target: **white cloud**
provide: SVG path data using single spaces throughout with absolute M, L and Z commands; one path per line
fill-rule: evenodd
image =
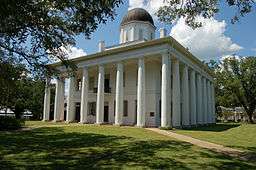
M 76 47 L 70 46 L 69 46 L 65 48 L 63 46 L 58 49 L 58 53 L 62 55 L 60 56 L 63 56 L 68 59 L 71 59 L 87 55 L 87 53 L 82 49 Z M 55 56 L 52 60 L 53 64 L 54 62 L 58 62 L 61 61 L 57 58 Z
M 165 4 L 164 0 L 129 0 L 129 10 L 135 8 L 143 8 L 147 10 L 153 17 L 155 20 L 156 18 L 155 14 L 159 8 Z
M 66 53 L 67 57 L 68 58 L 70 59 L 80 57 L 86 55 L 87 55 L 85 51 L 82 49 L 76 47 L 70 46 L 71 47 L 67 47 L 66 50 L 63 46 L 61 49 L 62 51 Z
M 185 20 L 182 18 L 177 21 L 177 23 L 172 27 L 170 35 L 178 41 L 184 46 L 188 48 L 191 52 L 202 60 L 206 60 L 207 61 L 211 59 L 215 59 L 222 56 L 234 53 L 244 48 L 235 43 L 231 39 L 231 38 L 225 35 L 226 25 L 226 21 L 218 21 L 213 18 L 209 19 L 200 18 L 198 19 L 202 24 L 203 26 L 194 30 L 185 24 Z

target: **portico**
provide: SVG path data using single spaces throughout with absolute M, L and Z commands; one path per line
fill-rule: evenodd
M 151 126 L 172 127 L 185 127 L 215 123 L 214 94 L 213 80 L 204 64 L 194 56 L 174 39 L 171 37 L 166 37 L 166 33 L 161 29 L 160 39 L 154 39 L 152 32 L 155 28 L 152 23 L 144 20 L 140 21 L 131 21 L 125 17 L 126 21 L 121 26 L 120 42 L 119 46 L 105 47 L 104 41 L 99 43 L 99 52 L 94 54 L 73 59 L 71 61 L 77 65 L 78 69 L 74 75 L 68 77 L 66 68 L 60 63 L 51 64 L 50 66 L 58 69 L 61 73 L 56 82 L 54 110 L 54 121 L 59 121 L 102 124 L 106 123 L 118 125 L 135 125 L 139 127 Z M 49 80 L 45 88 L 44 111 L 44 121 L 49 120 L 50 110 L 50 99 Z M 136 36 L 136 29 L 142 27 L 144 24 L 150 31 L 142 31 L 142 39 L 140 39 L 141 30 L 138 31 L 138 36 Z M 68 94 L 65 98 L 64 89 L 64 79 L 69 79 L 68 90 Z M 127 27 L 133 27 L 131 34 L 127 34 Z M 66 116 L 64 116 L 64 103 L 67 103 L 66 112 Z M 144 32 L 150 35 L 143 35 Z M 77 121 L 76 117 L 81 117 Z

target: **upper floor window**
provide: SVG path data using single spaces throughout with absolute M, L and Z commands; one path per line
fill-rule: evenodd
M 129 32 L 128 30 L 125 32 L 126 36 L 125 34 L 126 39 L 125 37 L 126 42 L 129 41 Z
M 93 90 L 94 86 L 94 77 L 90 77 L 89 80 L 89 90 Z
M 139 40 L 143 40 L 143 30 L 141 29 L 139 29 Z
M 79 91 L 81 90 L 82 86 L 82 84 L 81 79 L 77 79 L 76 86 L 76 90 Z

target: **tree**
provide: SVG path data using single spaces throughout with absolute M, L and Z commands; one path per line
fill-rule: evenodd
M 215 94 L 216 106 L 232 107 L 237 107 L 241 106 L 239 102 L 237 100 L 235 95 L 230 91 L 226 88 L 225 79 L 223 78 L 227 77 L 226 73 L 224 72 L 223 71 L 222 63 L 218 61 L 210 60 L 211 61 L 205 64 L 210 68 L 214 81 Z
M 220 92 L 217 91 L 217 96 L 223 97 L 222 101 L 227 100 L 228 104 L 232 103 L 237 106 L 240 105 L 241 107 L 242 105 L 245 110 L 248 116 L 251 123 L 253 123 L 253 121 L 252 117 L 256 108 L 256 57 L 245 57 L 237 59 L 238 58 L 233 57 L 232 58 L 228 58 L 223 61 L 220 66 L 215 72 L 216 75 L 219 76 L 219 80 L 216 82 L 221 81 L 221 84 L 218 85 Z M 227 98 L 225 97 L 230 96 Z
M 23 74 L 25 70 L 25 66 L 22 64 L 20 64 L 16 63 L 14 59 L 10 59 L 6 60 L 4 58 L 0 58 L 0 108 L 3 109 L 11 108 L 16 105 L 14 104 L 17 102 L 16 98 L 19 94 L 19 92 L 17 90 L 17 82 L 21 79 Z
M 32 112 L 35 119 L 39 119 L 41 116 L 43 108 L 44 88 L 45 82 L 38 77 L 33 77 L 28 76 L 28 72 L 23 64 L 19 64 L 18 62 L 13 59 L 6 59 L 0 58 L 0 108 L 5 109 L 9 108 L 13 110 L 17 119 L 21 118 L 21 116 L 26 108 Z
M 89 38 L 92 32 L 95 31 L 100 23 L 105 23 L 108 18 L 114 19 L 115 13 L 115 8 L 123 1 L 119 0 L 61 0 L 1 0 L 0 5 L 0 57 L 4 57 L 8 58 L 10 54 L 14 56 L 22 62 L 28 64 L 32 70 L 36 70 L 38 73 L 49 69 L 45 64 L 49 63 L 52 58 L 58 58 L 68 67 L 72 66 L 66 59 L 66 55 L 61 48 L 66 48 L 67 46 L 74 45 L 75 41 L 74 37 L 80 34 L 84 34 L 85 38 Z
M 168 23 L 173 23 L 177 18 L 181 18 L 181 17 L 185 18 L 185 22 L 190 26 L 194 28 L 201 26 L 201 23 L 195 19 L 199 16 L 201 16 L 205 18 L 210 18 L 214 16 L 215 14 L 219 12 L 219 8 L 221 1 L 219 0 L 207 0 L 209 1 L 203 0 L 164 0 L 165 4 L 164 6 L 160 7 L 156 14 L 159 18 L 159 20 Z M 226 0 L 225 3 L 233 9 L 236 9 L 236 12 L 231 20 L 231 23 L 234 23 L 238 21 L 240 17 L 244 17 L 244 16 L 252 11 L 255 6 L 256 1 L 252 0 Z

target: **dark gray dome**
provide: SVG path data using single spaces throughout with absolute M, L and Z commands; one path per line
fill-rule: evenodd
M 139 8 L 135 8 L 133 9 L 128 11 L 128 12 L 123 18 L 121 24 L 121 26 L 126 24 L 132 21 L 141 21 L 148 22 L 152 24 L 154 27 L 154 22 L 152 17 L 145 9 Z

